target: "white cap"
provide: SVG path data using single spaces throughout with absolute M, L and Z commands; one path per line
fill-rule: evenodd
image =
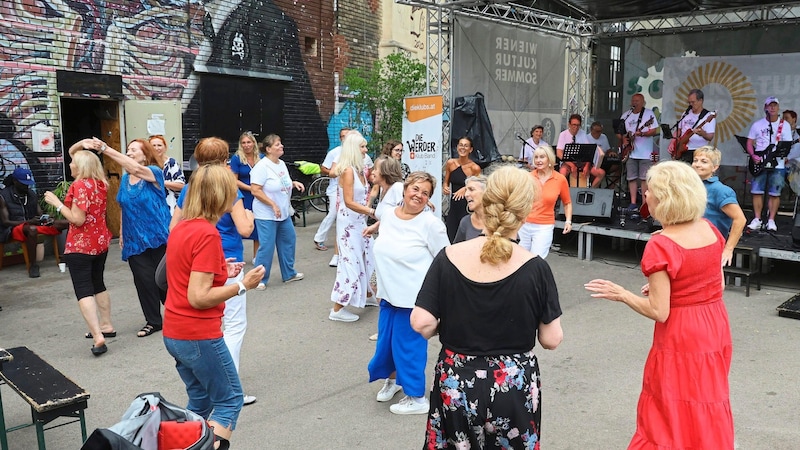
M 776 97 L 772 96 L 768 97 L 767 97 L 764 103 L 765 106 L 767 106 L 771 104 L 771 103 L 775 103 L 779 104 L 780 103 L 778 99 Z

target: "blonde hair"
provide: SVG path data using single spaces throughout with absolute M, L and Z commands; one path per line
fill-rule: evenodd
M 556 162 L 556 157 L 555 153 L 550 145 L 541 145 L 534 149 L 533 155 L 535 155 L 537 151 L 543 151 L 547 157 L 549 162 L 551 166 L 554 166 Z
M 437 184 L 437 180 L 432 174 L 422 171 L 416 171 L 411 173 L 403 182 L 404 193 L 407 188 L 413 184 L 420 182 L 427 182 L 431 184 L 431 194 L 432 196 Z
M 666 161 L 652 166 L 647 173 L 647 185 L 651 195 L 657 199 L 658 203 L 656 207 L 649 212 L 664 225 L 680 224 L 699 220 L 705 212 L 707 201 L 707 192 L 698 174 L 686 163 L 679 161 Z
M 237 197 L 238 191 L 234 175 L 227 167 L 217 164 L 206 164 L 198 167 L 193 173 L 188 186 L 182 211 L 183 219 L 187 220 L 202 218 L 210 222 L 214 223 L 230 209 Z
M 72 162 L 75 164 L 76 170 L 75 180 L 84 179 L 93 179 L 101 182 L 108 187 L 108 182 L 101 162 L 97 155 L 90 151 L 82 150 L 75 153 L 72 157 Z
M 254 135 L 251 131 L 245 131 L 239 137 L 237 150 L 235 153 L 238 157 L 242 164 L 247 164 L 247 158 L 245 153 L 241 144 L 242 140 L 246 138 L 252 140 L 253 144 L 254 164 L 258 162 L 261 157 L 261 153 L 259 150 L 259 145 Z
M 197 163 L 201 165 L 208 164 L 225 164 L 229 155 L 229 147 L 227 142 L 217 137 L 208 137 L 200 140 L 194 150 L 194 156 Z
M 364 166 L 364 158 L 359 147 L 363 144 L 367 144 L 365 138 L 357 131 L 353 130 L 348 133 L 342 143 L 342 150 L 334 173 L 339 176 L 348 168 L 352 168 L 355 173 L 362 173 Z
M 694 156 L 702 155 L 706 155 L 711 161 L 713 166 L 717 166 L 721 165 L 721 161 L 722 157 L 721 151 L 714 147 L 709 145 L 708 145 L 697 148 L 694 153 Z
M 488 177 L 485 191 L 483 195 L 482 202 L 484 213 L 484 229 L 487 239 L 481 250 L 480 257 L 481 262 L 495 265 L 509 260 L 513 251 L 513 247 L 507 236 L 516 231 L 521 227 L 530 211 L 534 202 L 539 199 L 539 189 L 527 171 L 506 165 L 496 170 Z

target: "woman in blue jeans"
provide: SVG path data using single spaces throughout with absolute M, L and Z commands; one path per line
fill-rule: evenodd
M 234 284 L 226 284 L 226 279 L 239 276 L 244 262 L 226 262 L 220 235 L 215 225 L 222 215 L 230 210 L 238 195 L 234 176 L 226 167 L 216 164 L 200 165 L 193 175 L 185 196 L 182 211 L 183 220 L 179 221 L 170 234 L 167 248 L 166 259 L 168 289 L 164 315 L 163 336 L 166 349 L 176 361 L 176 368 L 185 385 L 189 400 L 187 408 L 206 419 L 220 442 L 218 449 L 226 449 L 243 404 L 243 394 L 236 368 L 221 331 L 222 319 L 226 300 L 257 286 L 265 270 L 259 266 L 246 273 L 242 279 Z
M 296 236 L 291 217 L 291 194 L 293 187 L 303 193 L 304 187 L 302 183 L 290 179 L 287 166 L 280 158 L 284 153 L 284 147 L 279 136 L 271 133 L 262 140 L 264 158 L 260 159 L 250 172 L 251 190 L 254 197 L 253 209 L 260 245 L 255 258 L 255 263 L 265 267 L 265 273 L 262 282 L 258 284 L 257 290 L 264 290 L 269 280 L 273 254 L 277 250 L 279 264 L 283 282 L 289 282 L 304 279 L 304 274 L 294 269 Z

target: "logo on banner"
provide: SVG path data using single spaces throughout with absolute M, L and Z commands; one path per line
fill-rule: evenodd
M 432 159 L 437 157 L 436 152 L 436 141 L 426 141 L 423 134 L 416 134 L 412 140 L 407 141 L 406 145 L 409 150 L 409 159 Z
M 691 89 L 698 88 L 706 91 L 710 85 L 715 87 L 713 97 L 706 93 L 706 99 L 715 98 L 714 103 L 724 101 L 719 94 L 727 95 L 731 104 L 729 114 L 722 120 L 717 116 L 716 132 L 718 142 L 723 142 L 732 138 L 737 131 L 744 129 L 748 129 L 757 107 L 756 93 L 749 79 L 739 69 L 732 65 L 721 61 L 715 61 L 697 68 L 688 75 L 675 93 L 677 99 L 686 99 Z M 680 118 L 684 111 L 683 102 L 676 101 L 674 108 L 675 116 Z

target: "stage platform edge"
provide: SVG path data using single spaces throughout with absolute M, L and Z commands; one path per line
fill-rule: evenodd
M 792 318 L 793 319 L 800 319 L 800 294 L 797 294 L 776 308 L 780 317 Z

